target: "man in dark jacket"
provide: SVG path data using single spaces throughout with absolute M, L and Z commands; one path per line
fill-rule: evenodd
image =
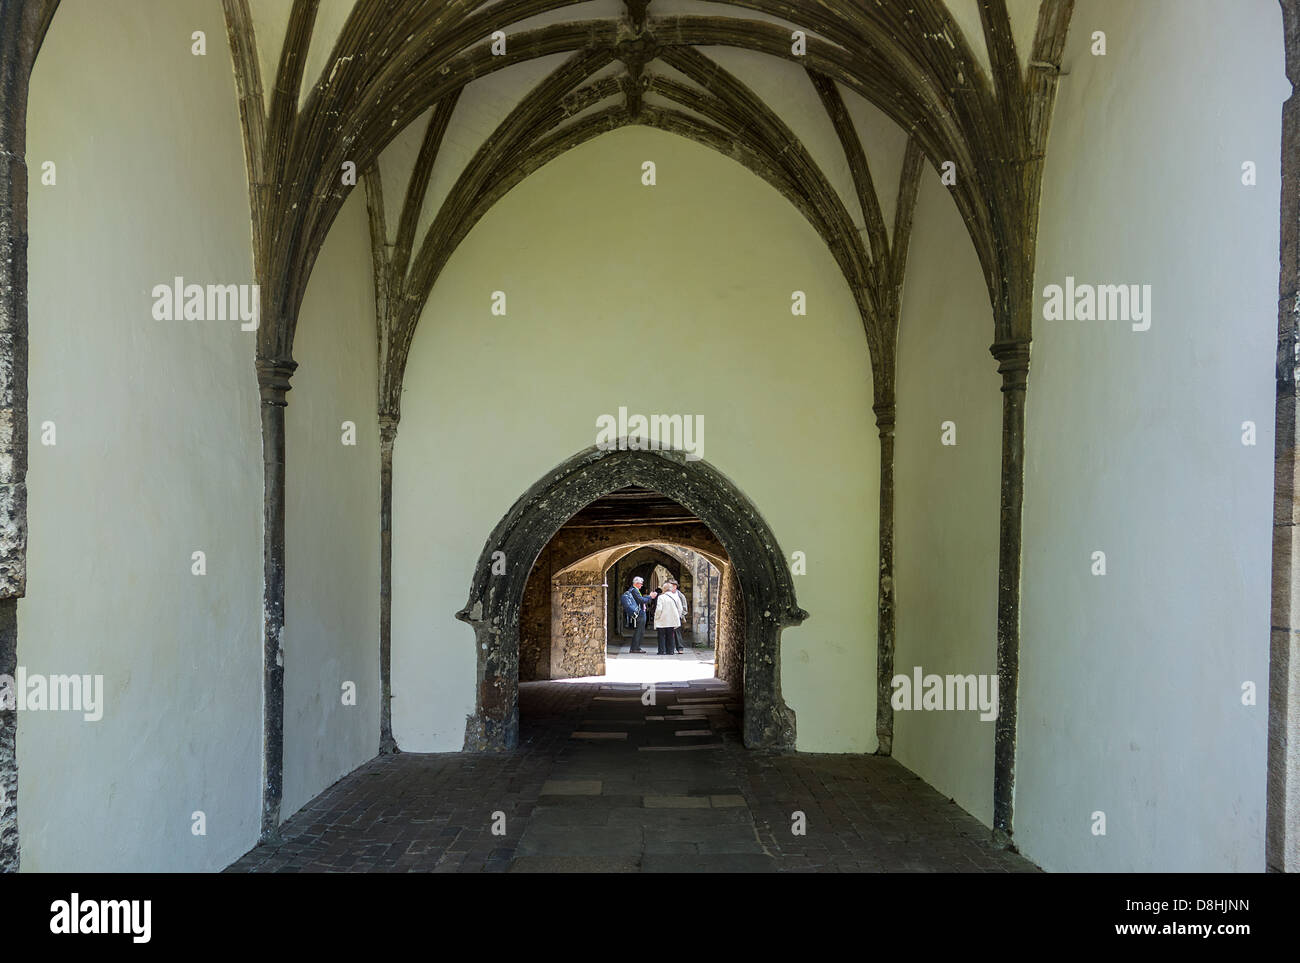
M 657 597 L 658 592 L 653 592 L 648 596 L 642 595 L 641 590 L 644 580 L 639 576 L 633 579 L 631 587 L 621 596 L 622 606 L 628 617 L 634 621 L 635 629 L 634 639 L 630 648 L 630 653 L 642 653 L 641 645 L 647 621 L 647 603 Z

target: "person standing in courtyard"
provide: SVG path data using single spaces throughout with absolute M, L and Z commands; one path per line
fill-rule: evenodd
M 665 591 L 659 595 L 655 605 L 654 620 L 658 638 L 658 655 L 676 655 L 676 632 L 681 624 L 681 608 L 670 592 L 671 583 L 665 583 Z
M 685 651 L 682 633 L 682 626 L 686 625 L 687 607 L 685 596 L 679 589 L 679 584 L 674 578 L 668 582 L 667 588 L 671 598 L 678 605 L 679 625 L 674 634 L 675 651 L 679 654 Z
M 647 602 L 657 597 L 657 592 L 653 592 L 648 596 L 641 594 L 641 587 L 645 582 L 640 576 L 633 578 L 631 587 L 621 597 L 623 607 L 629 618 L 633 621 L 635 632 L 632 644 L 629 651 L 633 653 L 642 653 L 641 643 L 644 635 L 647 619 Z

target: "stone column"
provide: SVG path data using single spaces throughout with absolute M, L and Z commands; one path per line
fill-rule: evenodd
M 1300 93 L 1293 92 L 1282 108 L 1280 273 L 1276 381 L 1275 473 L 1266 814 L 1265 858 L 1270 871 L 1300 871 L 1300 645 L 1296 642 L 1300 627 L 1300 515 L 1295 498 L 1300 469 L 1296 445 L 1298 420 L 1297 377 L 1300 367 Z M 1300 90 L 1300 0 L 1282 0 L 1287 75 L 1294 87 Z
M 391 521 L 393 449 L 400 415 L 394 412 L 380 412 L 379 417 L 381 466 L 380 566 L 380 672 L 381 694 L 380 719 L 380 755 L 398 752 L 392 733 L 391 721 Z
M 998 715 L 995 724 L 995 752 L 993 826 L 995 839 L 1009 845 L 1013 829 L 1016 735 L 1018 697 L 1019 629 L 1024 471 L 1025 404 L 1031 344 L 1027 338 L 996 342 L 990 349 L 1002 378 L 1003 416 L 997 621 Z
M 0 0 L 0 673 L 11 686 L 17 663 L 17 602 L 26 592 L 26 517 L 28 328 L 27 227 L 28 182 L 25 138 L 30 71 L 45 27 L 38 19 L 40 5 Z M 0 871 L 17 872 L 20 859 L 17 814 L 16 702 L 13 708 L 0 708 Z
M 734 563 L 724 563 L 719 583 L 715 637 L 715 660 L 717 677 L 731 684 L 737 692 L 743 692 L 744 680 L 745 620 L 743 601 Z
M 257 358 L 256 365 L 260 392 L 264 472 L 264 587 L 263 772 L 261 828 L 260 842 L 278 840 L 283 776 L 284 667 L 283 638 L 285 615 L 285 410 L 291 376 L 298 365 L 291 360 Z
M 703 555 L 695 554 L 694 558 L 691 614 L 694 620 L 694 632 L 697 640 L 702 640 L 706 648 L 711 642 L 709 630 L 710 608 L 710 563 Z
M 20 852 L 17 817 L 17 778 L 16 735 L 17 707 L 15 702 L 14 707 L 0 709 L 0 872 L 18 872 L 20 864 Z M 0 674 L 14 677 L 16 666 L 17 620 L 17 597 L 0 598 Z
M 876 725 L 879 755 L 892 755 L 893 716 L 891 683 L 894 673 L 895 629 L 894 564 L 893 538 L 894 534 L 894 455 L 895 403 L 892 399 L 874 405 L 880 444 L 878 617 L 878 649 Z

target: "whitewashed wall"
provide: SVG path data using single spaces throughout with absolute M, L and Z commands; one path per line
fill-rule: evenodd
M 233 79 L 219 4 L 203 2 L 120 4 L 64 0 L 35 66 L 29 108 L 28 161 L 31 172 L 29 584 L 19 608 L 19 661 L 29 672 L 103 674 L 106 704 L 101 722 L 88 723 L 68 712 L 19 712 L 19 822 L 23 869 L 37 871 L 216 870 L 242 854 L 257 838 L 261 756 L 261 461 L 253 335 L 232 322 L 153 320 L 151 288 L 178 275 L 193 283 L 252 283 L 247 191 Z M 38 175 L 45 160 L 55 161 L 57 184 L 42 187 Z M 206 31 L 208 55 L 191 55 L 192 31 Z M 194 551 L 206 552 L 206 576 L 190 574 Z M 56 446 L 41 445 L 41 424 L 55 422 Z M 205 813 L 207 836 L 192 835 L 192 813 Z
M 916 666 L 926 675 L 995 674 L 1001 417 L 1000 377 L 988 348 L 992 340 L 992 312 L 977 257 L 952 199 L 932 167 L 926 165 L 920 187 L 901 310 L 898 366 L 895 463 L 896 674 L 912 678 Z M 894 757 L 990 826 L 992 814 L 993 721 L 982 721 L 975 711 L 938 711 L 914 708 L 894 711 Z
M 323 789 L 377 753 L 379 721 L 378 637 L 379 619 L 379 452 L 376 416 L 377 353 L 374 297 L 365 199 L 359 186 L 343 207 L 316 264 L 299 317 L 293 354 L 300 366 L 294 375 L 286 412 L 286 568 L 284 816 L 289 816 Z M 355 704 L 344 704 L 344 684 L 354 683 Z
M 1049 870 L 1262 871 L 1266 744 L 1280 105 L 1289 88 L 1283 79 L 1280 13 L 1275 2 L 1086 2 L 1077 5 L 1066 51 L 1044 182 L 1037 266 L 1037 304 L 1028 396 L 1015 836 L 1022 853 Z M 898 670 L 994 672 L 1001 379 L 986 348 L 993 339 L 991 316 L 970 243 L 931 171 L 921 194 L 903 307 L 898 441 Z M 992 813 L 992 726 L 958 712 L 896 715 L 896 757 L 988 824 Z M 1043 289 L 1069 276 L 1081 284 L 1150 284 L 1152 322 L 1045 320 Z M 939 420 L 958 422 L 958 446 L 939 446 Z M 1245 161 L 1257 164 L 1257 185 L 1241 183 Z M 1257 686 L 1257 705 L 1242 705 L 1242 686 Z M 1245 421 L 1255 422 L 1256 445 L 1242 445 Z M 1105 33 L 1106 55 L 1092 55 L 1096 31 Z M 1096 551 L 1105 552 L 1106 575 L 1093 575 Z
M 1045 174 L 1037 273 L 1038 291 L 1071 275 L 1080 282 L 1152 284 L 1151 329 L 1137 332 L 1124 322 L 1036 320 L 1028 405 L 1021 676 L 1016 822 L 1021 851 L 1050 870 L 1262 871 L 1270 592 L 1274 369 L 1277 310 L 1280 104 L 1285 95 L 1280 9 L 1270 0 L 1134 3 L 1087 0 L 1075 12 Z M 1256 706 L 1242 706 L 1242 685 L 1250 680 L 1259 688 Z M 1093 31 L 1106 33 L 1107 55 L 1090 55 Z M 1107 575 L 1091 575 L 1093 551 L 1106 552 Z M 1244 161 L 1258 165 L 1257 186 L 1241 184 Z M 1242 446 L 1243 421 L 1257 426 L 1257 445 Z M 1092 813 L 1106 813 L 1106 836 L 1094 836 Z
M 123 5 L 64 0 L 34 71 L 29 116 L 31 195 L 29 587 L 21 606 L 19 662 L 29 672 L 104 675 L 105 709 L 99 723 L 68 712 L 23 712 L 19 716 L 20 824 L 24 870 L 210 870 L 222 868 L 256 843 L 262 752 L 262 464 L 253 336 L 236 322 L 154 320 L 152 287 L 180 275 L 189 283 L 252 284 L 246 181 L 232 70 L 219 5 L 205 2 Z M 350 200 L 318 261 L 303 307 L 288 414 L 287 589 L 284 816 L 376 752 L 378 719 L 378 447 L 376 438 L 374 308 L 364 203 Z M 357 683 L 357 707 L 342 706 L 342 682 Z M 357 424 L 357 445 L 339 443 L 344 419 Z M 41 163 L 56 162 L 56 184 L 40 185 Z M 207 55 L 190 52 L 194 30 L 207 34 Z M 205 552 L 206 575 L 192 575 L 194 551 Z M 46 421 L 55 422 L 55 446 L 41 444 Z M 207 835 L 192 834 L 194 812 L 203 812 Z

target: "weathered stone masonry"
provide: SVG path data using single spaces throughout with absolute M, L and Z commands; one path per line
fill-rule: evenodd
M 1278 335 L 1277 344 L 1273 562 L 1269 694 L 1268 771 L 1265 856 L 1269 870 L 1300 872 L 1300 711 L 1300 568 L 1300 506 L 1295 497 L 1300 477 L 1300 453 L 1297 449 L 1297 426 L 1300 421 L 1300 393 L 1296 390 L 1300 369 L 1300 0 L 1282 0 L 1287 75 L 1294 90 L 1283 106 L 1281 156 L 1281 221 Z
M 0 0 L 0 674 L 13 675 L 17 664 L 17 603 L 26 591 L 27 508 L 25 483 L 27 468 L 28 287 L 27 266 L 28 243 L 26 137 L 29 82 L 35 59 L 58 5 L 58 0 Z M 0 871 L 18 871 L 19 861 L 16 734 L 18 709 L 0 710 Z
M 264 512 L 263 685 L 264 707 L 263 780 L 261 842 L 275 839 L 280 819 L 283 782 L 284 714 L 285 542 L 285 411 L 290 378 L 297 366 L 293 361 L 275 361 L 258 358 L 256 365 L 259 380 L 264 474 Z

